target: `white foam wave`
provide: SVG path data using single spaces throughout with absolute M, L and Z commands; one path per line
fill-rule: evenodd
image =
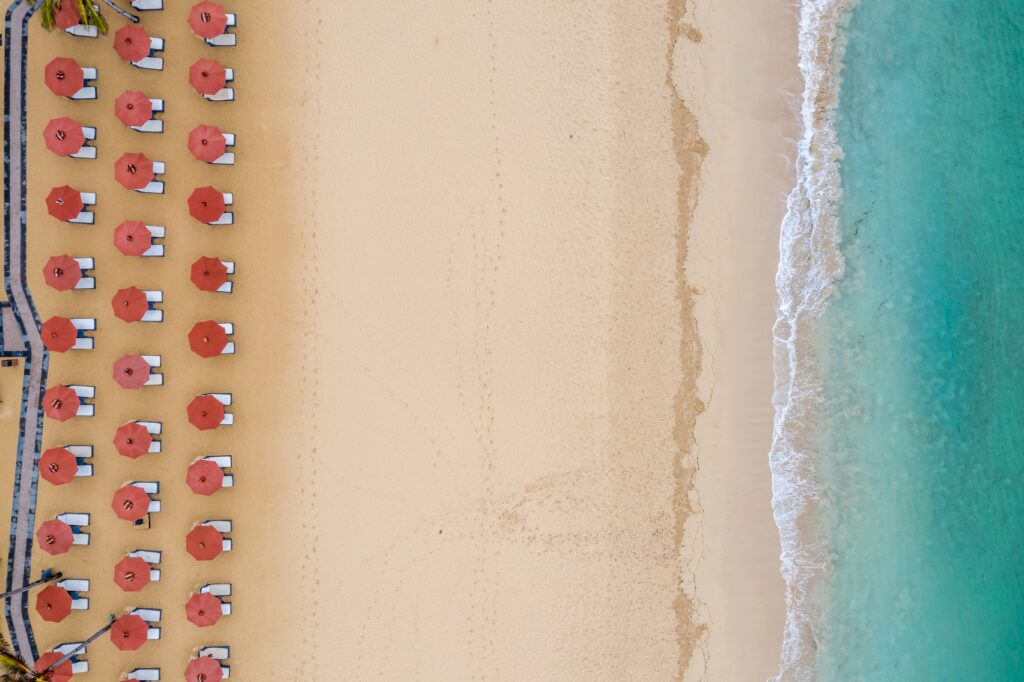
M 811 598 L 813 586 L 828 574 L 830 562 L 826 544 L 815 526 L 821 499 L 816 470 L 817 457 L 810 434 L 816 423 L 819 406 L 819 381 L 811 337 L 815 323 L 828 304 L 834 283 L 844 270 L 839 250 L 836 208 L 840 195 L 839 162 L 843 154 L 837 140 L 835 121 L 842 52 L 841 23 L 851 0 L 802 0 L 799 31 L 799 64 L 804 80 L 801 114 L 803 129 L 796 162 L 797 183 L 787 200 L 787 211 L 781 227 L 779 268 L 776 278 L 778 297 L 774 337 L 775 389 L 773 397 L 775 416 L 770 462 L 773 484 L 773 510 L 781 541 L 781 570 L 786 583 L 787 616 L 778 681 L 802 682 L 816 678 L 814 665 L 821 629 Z

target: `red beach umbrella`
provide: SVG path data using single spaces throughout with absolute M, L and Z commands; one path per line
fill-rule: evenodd
M 196 35 L 205 39 L 213 38 L 224 33 L 227 27 L 227 17 L 222 5 L 205 0 L 195 4 L 190 11 L 188 22 Z
M 224 405 L 211 395 L 198 395 L 191 401 L 187 409 L 189 422 L 199 430 L 208 430 L 217 428 L 224 419 L 225 411 Z
M 151 367 L 141 355 L 135 354 L 126 354 L 117 360 L 113 366 L 113 377 L 120 386 L 127 389 L 138 389 L 143 387 L 150 378 Z
M 69 682 L 73 678 L 72 663 L 69 659 L 49 672 L 48 682 Z M 51 651 L 40 654 L 35 664 L 35 672 L 42 672 L 65 656 L 59 652 Z M 66 6 L 72 5 L 68 2 Z
M 119 290 L 112 299 L 112 307 L 115 315 L 126 322 L 135 322 L 142 319 L 149 307 L 149 305 L 144 292 L 136 287 L 130 287 Z
M 138 190 L 147 186 L 155 178 L 153 162 L 141 153 L 126 153 L 119 158 L 114 167 L 115 171 L 115 178 L 126 188 L 130 190 Z
M 200 59 L 191 66 L 189 72 L 189 79 L 192 86 L 200 95 L 214 95 L 226 86 L 227 78 L 225 67 L 215 60 L 207 59 Z
M 53 118 L 45 128 L 43 133 L 45 144 L 49 150 L 60 156 L 68 156 L 79 152 L 85 143 L 85 137 L 82 125 L 68 117 Z
M 51 256 L 44 266 L 43 273 L 45 282 L 51 287 L 59 291 L 73 290 L 82 278 L 82 271 L 78 261 L 66 255 Z
M 50 61 L 45 68 L 45 82 L 54 94 L 67 97 L 74 96 L 84 85 L 84 71 L 74 59 L 62 57 L 57 57 Z
M 203 656 L 191 660 L 186 668 L 185 677 L 186 682 L 221 682 L 223 678 L 223 671 L 218 661 L 209 656 Z
M 192 595 L 186 604 L 185 608 L 188 620 L 199 627 L 207 627 L 215 624 L 223 614 L 221 601 L 214 595 L 207 593 L 200 592 Z
M 141 617 L 131 614 L 121 616 L 115 620 L 110 631 L 110 639 L 116 647 L 123 651 L 133 651 L 139 649 L 147 640 L 149 626 Z
M 139 592 L 151 581 L 151 566 L 141 557 L 126 556 L 115 565 L 114 574 L 114 581 L 124 592 Z
M 130 422 L 118 427 L 113 442 L 119 454 L 129 458 L 135 459 L 148 452 L 153 441 L 152 435 L 144 426 L 136 422 Z
M 145 517 L 148 512 L 150 501 L 148 494 L 139 486 L 129 484 L 123 486 L 116 491 L 110 505 L 120 519 L 130 521 L 138 521 Z
M 53 485 L 62 485 L 72 482 L 78 470 L 78 465 L 75 456 L 68 449 L 61 447 L 47 449 L 39 459 L 39 470 L 42 477 Z
M 152 245 L 152 234 L 142 221 L 125 220 L 114 230 L 114 244 L 125 256 L 142 256 Z
M 70 319 L 59 316 L 53 316 L 41 325 L 41 338 L 48 350 L 56 352 L 65 352 L 71 349 L 76 342 L 78 331 Z
M 220 129 L 214 126 L 202 124 L 191 130 L 188 142 L 188 147 L 196 159 L 210 163 L 214 162 L 226 152 L 226 138 Z
M 114 47 L 120 57 L 127 62 L 137 62 L 149 55 L 151 47 L 150 37 L 140 25 L 128 24 L 119 29 L 114 35 Z
M 60 622 L 71 613 L 72 598 L 68 591 L 58 585 L 50 584 L 37 594 L 36 610 L 46 622 Z
M 69 221 L 77 217 L 85 207 L 80 192 L 67 185 L 52 188 L 46 199 L 47 208 L 50 215 L 62 221 Z
M 204 256 L 197 259 L 191 266 L 191 280 L 197 288 L 203 291 L 216 292 L 228 279 L 227 268 L 220 259 Z
M 69 525 L 57 519 L 52 519 L 42 523 L 38 529 L 36 535 L 37 541 L 41 549 L 51 555 L 58 555 L 67 552 L 73 543 L 73 531 Z
M 187 470 L 186 482 L 194 493 L 206 496 L 210 495 L 222 488 L 225 475 L 223 469 L 214 462 L 209 460 L 200 459 L 193 462 Z
M 141 91 L 124 91 L 115 101 L 115 115 L 123 124 L 130 127 L 143 125 L 152 118 L 153 114 L 152 102 Z
M 46 390 L 43 399 L 43 405 L 44 413 L 49 417 L 58 421 L 65 421 L 75 416 L 81 404 L 79 397 L 73 390 L 63 385 L 58 385 Z
M 211 223 L 219 219 L 226 209 L 226 204 L 222 193 L 211 186 L 206 186 L 195 189 L 188 198 L 189 214 L 201 223 Z
M 80 23 L 81 19 L 74 2 L 63 2 L 55 15 L 55 25 L 61 30 L 65 30 Z
M 211 320 L 197 322 L 188 334 L 190 347 L 193 352 L 205 358 L 215 357 L 221 354 L 228 342 L 228 337 L 223 327 Z
M 221 553 L 223 546 L 223 535 L 212 526 L 202 525 L 197 525 L 186 535 L 186 551 L 199 561 L 211 560 Z

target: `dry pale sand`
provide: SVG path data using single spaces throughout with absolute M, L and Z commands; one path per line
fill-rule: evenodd
M 188 35 L 184 7 L 145 16 L 146 28 L 169 39 L 165 74 L 142 74 L 119 62 L 108 44 L 32 33 L 28 273 L 40 312 L 99 316 L 96 352 L 52 358 L 52 380 L 97 384 L 97 418 L 46 426 L 44 446 L 76 439 L 97 445 L 97 477 L 62 490 L 41 488 L 39 518 L 67 510 L 94 513 L 93 545 L 52 561 L 36 552 L 36 570 L 50 564 L 94 580 L 93 609 L 54 626 L 34 620 L 41 646 L 83 636 L 103 614 L 131 605 L 165 608 L 164 639 L 129 656 L 101 642 L 89 653 L 95 679 L 112 679 L 135 664 L 161 665 L 166 679 L 178 679 L 191 647 L 203 643 L 232 644 L 232 679 L 681 679 L 746 680 L 773 674 L 781 640 L 782 589 L 769 502 L 770 336 L 775 235 L 785 183 L 782 88 L 791 86 L 792 17 L 765 0 L 686 9 L 680 3 L 491 1 L 295 3 L 293 13 L 263 0 L 226 4 L 240 13 L 240 46 L 215 53 L 238 73 L 236 104 L 204 104 L 186 87 L 186 66 L 207 50 Z M 64 52 L 101 68 L 99 103 L 69 104 L 43 89 L 41 69 L 51 54 Z M 99 161 L 58 160 L 44 150 L 38 133 L 49 117 L 66 113 L 101 128 Z M 130 478 L 162 481 L 164 508 L 150 530 L 130 530 L 107 507 L 114 487 Z M 113 588 L 110 568 L 123 552 L 139 545 L 167 550 L 164 580 L 134 599 Z M 131 195 L 113 182 L 113 159 L 136 148 L 168 163 L 168 194 L 161 199 Z M 130 261 L 114 251 L 109 235 L 124 216 L 168 225 L 168 256 L 159 263 Z M 144 138 L 119 126 L 111 102 L 127 86 L 168 99 L 167 133 Z M 98 258 L 98 291 L 59 295 L 44 288 L 40 270 L 46 255 L 65 252 Z M 211 169 L 191 160 L 183 142 L 192 125 L 206 119 L 240 135 L 236 169 Z M 100 194 L 99 220 L 91 229 L 58 224 L 44 213 L 42 196 L 69 179 Z M 113 318 L 109 296 L 130 283 L 167 291 L 167 323 L 142 329 Z M 193 456 L 223 451 L 236 456 L 237 488 L 204 500 L 188 493 L 183 472 Z M 204 632 L 184 620 L 188 592 L 205 579 L 233 581 L 235 614 Z M 123 352 L 163 353 L 168 386 L 128 395 L 110 380 L 110 363 Z M 187 557 L 182 538 L 193 520 L 234 518 L 236 551 L 205 565 Z M 130 462 L 109 445 L 117 424 L 138 417 L 165 420 L 165 453 Z M 189 219 L 183 201 L 193 186 L 210 182 L 236 195 L 236 226 L 214 230 Z M 193 320 L 210 318 L 237 322 L 238 356 L 206 361 L 190 355 L 184 336 Z M 200 390 L 232 390 L 237 425 L 201 435 L 186 424 L 184 406 Z M 186 266 L 201 253 L 238 261 L 237 294 L 211 298 L 190 288 Z M 701 125 L 676 93 L 673 77 Z

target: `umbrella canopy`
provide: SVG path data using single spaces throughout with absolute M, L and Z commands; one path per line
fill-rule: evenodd
M 47 449 L 40 458 L 38 466 L 41 476 L 53 485 L 62 485 L 72 482 L 78 470 L 78 466 L 76 458 L 68 449 L 61 447 Z
M 115 177 L 120 184 L 130 190 L 138 190 L 144 188 L 155 178 L 153 162 L 141 153 L 125 153 L 114 163 Z
M 134 24 L 128 24 L 119 29 L 114 35 L 114 47 L 120 57 L 127 62 L 138 62 L 149 55 L 151 47 L 150 37 L 141 26 Z
M 199 430 L 208 430 L 217 428 L 224 419 L 225 411 L 224 405 L 212 395 L 199 395 L 194 398 L 188 406 L 187 410 L 189 422 Z
M 151 566 L 141 557 L 126 556 L 115 565 L 114 574 L 114 581 L 124 592 L 139 592 L 151 581 Z
M 185 677 L 186 682 L 221 682 L 223 678 L 223 672 L 221 666 L 218 661 L 209 656 L 203 656 L 191 660 L 186 668 Z
M 212 163 L 222 156 L 226 150 L 226 139 L 220 128 L 210 125 L 201 124 L 191 131 L 188 141 L 188 148 L 198 160 Z
M 53 93 L 62 96 L 71 97 L 84 87 L 84 71 L 74 59 L 62 57 L 57 57 L 50 61 L 45 68 L 45 83 Z
M 42 589 L 37 595 L 36 602 L 36 610 L 46 622 L 60 622 L 70 614 L 72 605 L 72 598 L 68 591 L 58 585 L 52 584 Z
M 141 355 L 135 354 L 127 354 L 116 360 L 113 366 L 113 377 L 120 386 L 127 389 L 138 389 L 143 387 L 150 378 L 151 367 Z
M 197 259 L 191 266 L 191 280 L 196 287 L 203 291 L 216 292 L 228 279 L 227 267 L 220 259 L 204 256 Z
M 51 555 L 58 555 L 67 552 L 73 543 L 73 531 L 69 525 L 57 519 L 53 519 L 43 522 L 39 527 L 36 534 L 37 541 L 41 549 Z
M 189 80 L 192 86 L 201 95 L 214 95 L 226 86 L 227 78 L 225 67 L 215 60 L 207 59 L 200 59 L 191 66 L 189 72 Z
M 84 204 L 80 192 L 67 185 L 52 188 L 46 199 L 47 208 L 50 215 L 62 221 L 69 221 L 77 217 L 84 210 Z
M 65 421 L 77 415 L 81 402 L 77 394 L 67 386 L 58 385 L 46 390 L 43 399 L 43 408 L 46 416 L 58 421 Z
M 206 186 L 195 189 L 188 198 L 188 203 L 190 215 L 202 223 L 211 223 L 219 219 L 226 209 L 226 205 L 223 194 L 211 186 Z
M 115 115 L 125 126 L 141 126 L 153 117 L 152 101 L 141 91 L 124 91 L 115 101 Z
M 129 614 L 121 616 L 114 621 L 110 631 L 111 640 L 117 648 L 123 651 L 133 651 L 138 649 L 147 641 L 149 628 L 147 623 L 138 615 Z
M 149 305 L 144 292 L 136 287 L 130 287 L 119 290 L 112 299 L 112 305 L 115 315 L 126 322 L 135 322 L 142 319 L 149 307 Z
M 138 521 L 145 517 L 148 512 L 150 501 L 148 494 L 141 487 L 128 483 L 117 490 L 112 499 L 111 506 L 119 518 L 129 521 Z
M 56 352 L 65 352 L 71 349 L 76 342 L 78 331 L 70 319 L 59 316 L 53 316 L 42 324 L 40 333 L 43 342 L 48 350 Z
M 81 18 L 76 8 L 74 2 L 63 2 L 55 15 L 55 25 L 61 30 L 65 30 L 81 23 Z
M 185 608 L 188 620 L 199 627 L 207 627 L 213 625 L 219 620 L 222 615 L 222 602 L 215 596 L 208 593 L 199 592 L 192 595 L 186 604 Z
M 44 141 L 49 150 L 61 156 L 67 156 L 77 153 L 85 145 L 85 137 L 82 125 L 68 117 L 53 118 L 43 131 Z
M 223 469 L 214 462 L 209 460 L 200 459 L 193 462 L 187 470 L 186 482 L 194 493 L 201 495 L 210 495 L 222 488 L 225 475 Z
M 227 16 L 221 5 L 207 0 L 195 4 L 190 11 L 188 22 L 196 35 L 205 39 L 213 38 L 224 33 L 227 27 Z
M 208 358 L 219 356 L 228 343 L 228 337 L 223 327 L 211 320 L 207 320 L 196 323 L 188 334 L 189 343 L 192 351 L 201 357 Z
M 211 560 L 221 553 L 223 546 L 223 535 L 217 530 L 211 526 L 203 525 L 197 525 L 186 535 L 186 551 L 197 560 Z
M 142 256 L 152 245 L 152 234 L 143 222 L 134 220 L 125 220 L 114 230 L 114 244 L 123 255 L 130 256 Z
M 148 452 L 153 441 L 152 436 L 146 427 L 136 422 L 130 422 L 118 427 L 113 441 L 118 452 L 123 456 L 135 459 Z
M 72 664 L 71 660 L 68 660 L 49 672 L 48 682 L 70 682 L 73 677 Z M 51 651 L 40 654 L 35 664 L 35 672 L 42 672 L 65 656 L 59 652 Z M 68 7 L 72 3 L 67 3 Z
M 82 271 L 78 262 L 67 255 L 51 256 L 44 266 L 43 273 L 45 282 L 51 287 L 59 291 L 67 291 L 73 289 L 82 278 Z

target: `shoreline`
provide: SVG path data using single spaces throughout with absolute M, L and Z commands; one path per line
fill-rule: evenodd
M 698 382 L 698 394 L 706 406 L 694 428 L 694 449 L 700 465 L 695 480 L 699 509 L 688 529 L 689 553 L 685 558 L 694 575 L 694 593 L 701 606 L 697 616 L 707 631 L 699 654 L 685 679 L 767 679 L 778 674 L 785 617 L 785 587 L 779 571 L 780 541 L 772 515 L 772 482 L 768 456 L 772 443 L 773 344 L 779 235 L 787 195 L 796 181 L 785 160 L 794 156 L 800 121 L 791 102 L 802 89 L 796 61 L 797 22 L 792 9 L 769 2 L 727 5 L 699 1 L 689 8 L 687 18 L 702 40 L 682 43 L 677 47 L 675 85 L 694 112 L 708 147 L 690 234 L 690 252 L 685 264 L 688 281 L 697 293 L 695 313 L 706 360 Z

